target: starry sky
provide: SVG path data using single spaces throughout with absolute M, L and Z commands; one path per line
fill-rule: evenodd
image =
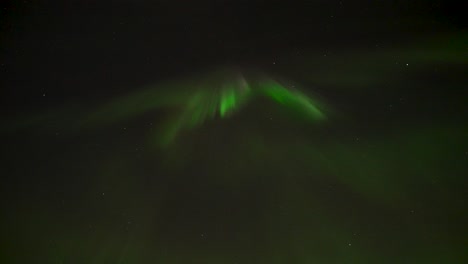
M 394 1 L 347 0 L 275 1 L 245 0 L 73 1 L 3 1 L 0 5 L 0 135 L 2 139 L 0 175 L 0 263 L 233 263 L 467 263 L 468 227 L 468 136 L 468 27 L 463 9 L 453 1 L 432 0 Z

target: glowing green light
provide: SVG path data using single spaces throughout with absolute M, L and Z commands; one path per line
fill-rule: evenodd
M 223 120 L 239 111 L 251 100 L 259 96 L 264 96 L 283 106 L 294 110 L 293 113 L 306 116 L 309 121 L 316 121 L 325 117 L 320 107 L 309 97 L 299 91 L 288 89 L 272 79 L 264 76 L 252 75 L 247 79 L 241 73 L 232 71 L 209 74 L 200 78 L 177 82 L 172 82 L 156 86 L 151 86 L 144 90 L 115 99 L 94 109 L 86 114 L 80 113 L 74 120 L 73 129 L 82 130 L 88 128 L 92 129 L 100 126 L 111 125 L 144 115 L 153 111 L 158 115 L 166 112 L 169 116 L 163 117 L 166 121 L 159 123 L 155 138 L 160 146 L 168 145 L 174 142 L 184 131 L 196 128 L 208 120 L 214 119 L 218 114 Z M 40 123 L 42 119 L 38 118 L 34 120 L 29 123 Z M 173 111 L 163 111 L 159 109 L 169 109 Z
M 237 99 L 236 97 L 236 93 L 234 89 L 228 89 L 222 92 L 224 93 L 221 95 L 219 112 L 221 117 L 225 117 L 226 113 L 234 108 L 235 108 Z
M 265 95 L 269 97 L 279 103 L 295 110 L 301 113 L 310 118 L 316 120 L 323 119 L 326 117 L 323 113 L 312 99 L 301 93 L 297 91 L 293 91 L 288 89 L 277 83 L 271 80 L 261 83 L 261 92 Z

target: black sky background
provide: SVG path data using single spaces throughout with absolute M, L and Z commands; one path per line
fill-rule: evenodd
M 20 109 L 36 103 L 44 91 L 49 95 L 46 104 L 66 99 L 87 98 L 102 98 L 146 83 L 175 78 L 184 74 L 226 65 L 270 65 L 272 60 L 286 54 L 306 50 L 326 51 L 332 49 L 365 49 L 377 45 L 390 47 L 420 34 L 434 34 L 464 28 L 463 11 L 455 5 L 454 1 L 230 1 L 43 1 L 10 1 L 2 4 L 1 29 L 2 86 L 6 88 L 3 97 L 10 108 L 18 103 Z

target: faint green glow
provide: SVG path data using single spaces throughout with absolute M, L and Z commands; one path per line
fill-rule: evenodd
M 298 115 L 305 115 L 312 125 L 317 120 L 330 118 L 330 109 L 324 107 L 322 101 L 270 78 L 242 78 L 237 75 L 208 75 L 200 79 L 159 85 L 115 99 L 86 113 L 83 109 L 63 109 L 35 117 L 14 127 L 38 126 L 60 132 L 73 121 L 77 122 L 75 133 L 81 133 L 83 128 L 95 128 L 110 124 L 118 125 L 146 114 L 149 120 L 164 117 L 155 122 L 154 130 L 141 126 L 140 131 L 150 131 L 151 139 L 171 148 L 160 156 L 147 153 L 148 168 L 127 151 L 106 151 L 93 156 L 95 149 L 81 142 L 98 142 L 110 132 L 113 139 L 121 137 L 113 128 L 105 130 L 104 136 L 94 133 L 68 147 L 70 152 L 53 151 L 62 140 L 57 141 L 40 133 L 31 140 L 24 139 L 29 148 L 6 148 L 11 155 L 36 158 L 39 148 L 63 157 L 54 163 L 66 162 L 63 167 L 82 167 L 64 179 L 68 181 L 79 175 L 86 175 L 98 184 L 91 192 L 100 193 L 105 187 L 107 196 L 92 209 L 106 217 L 101 221 L 93 215 L 87 220 L 95 226 L 91 232 L 84 232 L 82 221 L 74 223 L 75 214 L 57 215 L 53 205 L 42 209 L 35 207 L 19 217 L 6 218 L 4 227 L 19 224 L 18 233 L 11 236 L 14 243 L 21 242 L 30 235 L 40 239 L 38 252 L 57 262 L 77 257 L 75 248 L 79 248 L 81 260 L 91 263 L 139 263 L 145 260 L 158 260 L 163 263 L 185 263 L 189 262 L 212 263 L 239 262 L 252 259 L 252 245 L 266 250 L 256 250 L 256 263 L 298 263 L 383 263 L 456 263 L 465 258 L 465 236 L 458 230 L 464 226 L 466 197 L 467 143 L 468 127 L 464 118 L 452 117 L 456 109 L 462 109 L 461 116 L 466 117 L 466 96 L 450 96 L 452 109 L 441 109 L 436 116 L 416 102 L 405 110 L 422 108 L 422 115 L 411 117 L 404 111 L 388 118 L 382 109 L 372 107 L 373 96 L 362 98 L 360 93 L 350 93 L 346 100 L 350 109 L 361 108 L 381 114 L 382 122 L 345 112 L 350 119 L 366 119 L 360 124 L 336 119 L 328 123 L 327 130 L 286 127 L 290 122 L 277 123 L 278 130 L 247 122 L 235 127 L 234 136 L 223 144 L 202 141 L 197 145 L 191 145 L 195 140 L 186 135 L 207 121 L 228 123 L 230 117 L 255 108 L 242 107 L 262 96 Z M 399 51 L 343 57 L 311 58 L 303 57 L 318 65 L 317 71 L 300 64 L 301 72 L 315 84 L 332 84 L 340 89 L 355 86 L 386 90 L 397 86 L 393 84 L 384 87 L 373 84 L 405 79 L 409 70 L 430 68 L 437 64 L 442 68 L 450 63 L 467 64 L 466 56 L 459 56 L 455 51 L 443 49 L 438 53 L 435 45 L 434 52 Z M 177 182 L 193 182 L 193 173 L 187 173 L 190 168 L 197 168 L 198 185 L 193 185 L 200 208 L 191 207 L 172 190 L 181 190 Z M 108 210 L 127 212 L 136 216 L 137 227 L 121 237 L 121 218 L 109 225 Z M 220 213 L 214 225 L 207 224 L 214 214 L 205 214 L 206 198 L 213 194 L 220 197 L 215 206 L 209 203 L 210 212 Z M 158 176 L 150 196 L 139 189 L 151 172 Z M 236 224 L 220 230 L 218 223 L 226 223 L 223 212 L 234 205 L 240 205 L 229 218 Z M 175 222 L 171 213 L 188 207 L 181 218 L 196 220 Z M 119 142 L 117 150 L 136 145 L 132 138 Z M 34 167 L 47 173 L 61 172 L 60 168 L 50 170 L 42 165 Z M 188 245 L 194 249 L 183 254 L 177 250 Z M 174 180 L 165 181 L 161 175 L 175 175 Z M 208 239 L 194 239 L 207 230 Z M 255 199 L 255 206 L 249 207 L 244 200 Z M 23 169 L 9 171 L 9 165 L 6 172 L 15 175 Z M 163 230 L 177 231 L 182 227 L 179 236 Z M 16 250 L 6 250 L 7 254 L 16 256 Z M 195 224 L 184 229 L 187 221 Z M 181 144 L 172 144 L 185 137 Z M 354 63 L 342 64 L 343 59 Z M 402 118 L 396 123 L 394 117 Z
M 273 80 L 269 80 L 261 83 L 261 92 L 267 96 L 271 98 L 277 102 L 288 107 L 296 110 L 302 114 L 310 118 L 315 120 L 324 119 L 325 117 L 324 113 L 320 110 L 318 106 L 313 102 L 311 98 L 303 94 L 298 91 L 293 91 L 288 89 Z
M 154 113 L 160 120 L 154 122 L 158 126 L 152 138 L 156 138 L 159 146 L 167 146 L 174 142 L 183 132 L 197 127 L 209 120 L 213 120 L 217 118 L 226 119 L 241 111 L 247 103 L 259 97 L 265 97 L 280 105 L 293 110 L 293 114 L 306 116 L 308 121 L 316 121 L 325 118 L 323 107 L 310 97 L 296 90 L 289 89 L 269 77 L 252 75 L 248 79 L 241 72 L 224 71 L 191 79 L 150 86 L 140 91 L 117 98 L 88 111 L 76 112 L 75 116 L 70 118 L 71 111 L 57 111 L 18 122 L 14 127 L 27 126 L 32 126 L 36 124 L 43 124 L 49 120 L 56 120 L 57 126 L 61 126 L 59 120 L 73 120 L 67 126 L 72 130 L 81 131 L 94 128 L 121 123 L 144 115 Z

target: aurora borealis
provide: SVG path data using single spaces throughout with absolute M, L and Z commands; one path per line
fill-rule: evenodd
M 449 1 L 318 1 L 291 3 L 280 1 L 203 1 L 107 2 L 91 4 L 78 1 L 50 3 L 11 2 L 2 7 L 0 53 L 3 92 L 0 131 L 2 138 L 0 245 L 0 263 L 302 263 L 466 263 L 468 259 L 468 194 L 468 74 L 468 33 L 460 11 Z
M 182 84 L 161 86 L 157 85 L 138 94 L 123 97 L 112 102 L 105 104 L 84 117 L 79 128 L 90 126 L 97 126 L 114 122 L 121 122 L 153 110 L 168 107 L 177 108 L 176 112 L 160 130 L 158 142 L 161 146 L 170 145 L 182 130 L 200 126 L 208 119 L 212 119 L 216 117 L 224 119 L 249 102 L 260 96 L 268 98 L 280 105 L 294 110 L 296 115 L 303 115 L 310 121 L 319 121 L 325 118 L 325 114 L 311 98 L 295 89 L 288 89 L 277 82 L 265 76 L 257 77 L 247 80 L 241 72 L 228 72 L 222 71 L 222 73 L 214 73 L 206 75 L 201 79 L 188 81 Z M 171 101 L 160 98 L 173 98 Z M 160 91 L 168 91 L 166 94 Z

